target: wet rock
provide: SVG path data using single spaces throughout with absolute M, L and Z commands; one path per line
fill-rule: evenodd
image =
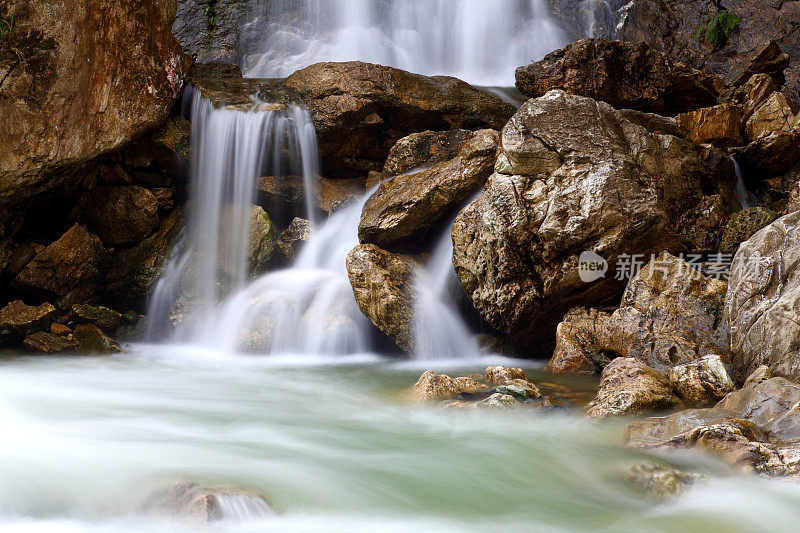
M 715 194 L 704 197 L 694 208 L 687 211 L 678 219 L 677 226 L 683 229 L 682 234 L 689 241 L 688 248 L 696 253 L 701 253 L 713 254 L 719 251 L 720 229 L 726 225 L 730 214 L 729 207 L 724 198 Z
M 152 235 L 133 247 L 119 252 L 114 258 L 111 266 L 107 273 L 106 294 L 113 307 L 123 310 L 143 310 L 146 304 L 146 299 L 151 287 L 163 270 L 164 264 L 174 242 L 178 237 L 184 225 L 184 219 L 181 211 L 177 210 L 164 219 L 157 231 Z
M 76 209 L 78 221 L 86 225 L 88 229 L 100 237 L 106 246 L 119 246 L 140 241 L 152 233 L 159 223 L 157 198 L 147 189 L 136 186 L 113 186 L 111 187 L 99 187 L 85 194 L 80 200 Z
M 159 213 L 168 213 L 174 208 L 173 194 L 173 190 L 169 188 L 160 187 L 162 188 L 156 188 L 151 191 L 156 199 Z
M 501 128 L 514 111 L 512 106 L 455 78 L 441 76 L 429 77 L 409 73 L 395 68 L 358 62 L 319 63 L 296 72 L 287 78 L 285 86 L 301 95 L 312 115 L 318 138 L 322 165 L 330 175 L 343 177 L 364 176 L 371 170 L 380 171 L 392 146 L 401 138 L 413 132 L 432 130 Z
M 185 117 L 171 117 L 167 122 L 151 139 L 152 153 L 165 169 L 172 169 L 174 174 L 181 175 L 187 171 L 188 167 L 180 166 L 179 162 L 187 165 L 191 160 L 191 123 Z
M 205 487 L 192 483 L 180 482 L 159 491 L 150 496 L 144 504 L 144 509 L 149 512 L 169 515 L 177 518 L 193 520 L 202 523 L 228 519 L 240 519 L 241 515 L 235 512 L 244 513 L 250 518 L 263 518 L 271 516 L 274 512 L 263 498 L 256 493 L 234 488 L 213 488 Z
M 760 74 L 766 74 L 773 78 L 778 85 L 783 85 L 786 81 L 784 71 L 790 66 L 790 56 L 782 52 L 781 48 L 774 40 L 770 40 L 757 48 L 751 56 L 749 62 L 742 62 L 736 67 L 732 69 L 725 79 L 726 85 L 733 86 L 739 86 L 745 84 L 753 75 Z
M 729 103 L 725 103 L 713 107 L 703 108 L 687 113 L 681 114 L 676 117 L 678 124 L 683 130 L 688 138 L 699 144 L 711 144 L 720 148 L 740 146 L 744 143 L 741 132 L 742 125 L 741 112 L 738 106 Z
M 503 385 L 514 380 L 522 380 L 527 381 L 527 377 L 525 371 L 519 368 L 500 366 L 491 366 L 486 369 L 484 378 L 486 382 L 492 385 Z
M 36 243 L 25 243 L 14 249 L 8 257 L 7 263 L 5 267 L 4 274 L 12 279 L 21 272 L 24 267 L 37 255 L 46 247 Z
M 364 206 L 358 232 L 361 243 L 371 243 L 390 250 L 417 248 L 426 235 L 435 230 L 479 190 L 493 170 L 499 141 L 498 132 L 491 130 L 480 130 L 471 135 L 454 158 L 437 164 L 428 169 L 414 173 L 398 175 L 383 181 L 375 193 L 369 198 Z
M 72 334 L 72 329 L 66 325 L 59 323 L 55 322 L 50 325 L 50 332 L 57 335 L 63 336 L 67 336 Z
M 422 374 L 422 375 L 412 389 L 413 394 L 417 400 L 422 401 L 443 400 L 456 397 L 463 392 L 472 393 L 487 387 L 483 384 L 470 378 L 460 377 L 455 379 L 443 374 L 437 374 L 430 370 Z
M 626 480 L 638 494 L 643 494 L 659 500 L 680 496 L 690 489 L 707 481 L 707 477 L 701 474 L 681 471 L 661 465 L 650 463 L 641 463 L 628 469 L 625 474 Z
M 618 354 L 609 350 L 615 347 L 610 339 L 611 325 L 611 314 L 596 309 L 576 308 L 568 312 L 561 323 L 557 326 L 556 335 L 556 343 L 553 355 L 545 367 L 546 371 L 558 374 L 593 375 L 601 372 Z
M 513 395 L 506 394 L 498 393 L 493 394 L 487 398 L 478 402 L 476 407 L 485 408 L 509 409 L 516 407 L 518 404 L 517 398 Z
M 769 133 L 744 147 L 731 150 L 746 174 L 757 177 L 762 180 L 781 175 L 789 169 L 800 160 L 800 131 L 790 131 L 786 132 L 775 132 Z
M 597 397 L 587 406 L 587 416 L 591 418 L 605 418 L 615 416 L 626 416 L 658 411 L 679 409 L 683 407 L 681 400 L 674 394 L 669 382 L 662 374 L 634 358 L 616 358 L 603 371 Z
M 635 420 L 628 423 L 625 433 L 625 438 L 628 445 L 637 448 L 656 448 L 664 445 L 675 436 L 691 430 L 697 427 L 713 425 L 718 423 L 736 421 L 735 417 L 723 410 L 714 408 L 686 409 L 661 417 L 652 417 Z M 765 438 L 764 434 L 753 425 L 751 425 L 754 432 L 758 434 L 758 438 Z
M 289 263 L 293 263 L 303 245 L 307 242 L 311 235 L 311 223 L 307 220 L 299 218 L 294 218 L 288 227 L 279 236 L 277 242 L 277 246 L 284 260 Z
M 77 352 L 79 343 L 73 339 L 66 338 L 49 332 L 38 332 L 27 336 L 23 342 L 24 349 L 31 352 L 46 354 L 67 353 Z
M 759 206 L 743 210 L 732 215 L 723 232 L 720 247 L 721 253 L 733 254 L 737 251 L 741 243 L 747 240 L 757 232 L 774 221 L 778 218 L 778 214 L 767 208 Z
M 123 351 L 117 342 L 108 336 L 98 327 L 92 324 L 85 324 L 80 324 L 75 327 L 73 336 L 79 343 L 79 352 L 86 354 L 104 354 L 119 353 Z
M 268 266 L 272 258 L 276 243 L 276 230 L 271 220 L 262 207 L 258 206 L 250 206 L 249 223 L 248 258 L 248 270 L 251 276 L 255 276 L 268 270 Z
M 0 310 L 0 337 L 10 333 L 20 335 L 24 335 L 45 329 L 47 328 L 55 315 L 56 310 L 50 303 L 45 303 L 38 306 L 29 306 L 19 299 L 11 302 Z
M 668 378 L 674 390 L 687 406 L 694 407 L 701 407 L 710 406 L 718 402 L 727 394 L 734 391 L 736 387 L 722 359 L 717 355 L 708 355 L 694 361 L 673 367 L 668 374 Z
M 543 397 L 538 387 L 525 379 L 514 379 L 506 381 L 503 385 L 498 385 L 495 389 L 497 393 L 513 396 L 514 397 L 521 401 L 529 399 L 535 399 Z
M 391 149 L 384 165 L 381 175 L 384 178 L 410 173 L 428 168 L 439 163 L 451 160 L 457 157 L 465 142 L 473 136 L 472 131 L 461 129 L 454 129 L 440 132 L 430 131 L 413 133 L 397 141 Z
M 175 2 L 163 0 L 148 2 L 114 2 L 107 0 L 89 0 L 81 10 L 70 0 L 57 0 L 45 3 L 29 0 L 17 0 L 4 16 L 14 16 L 18 50 L 25 61 L 20 61 L 17 55 L 2 53 L 0 71 L 5 72 L 0 93 L 0 121 L 5 127 L 0 153 L 0 211 L 21 203 L 43 191 L 57 187 L 71 179 L 69 169 L 74 169 L 92 158 L 120 147 L 166 119 L 181 91 L 188 62 L 170 30 L 175 13 Z M 105 29 L 100 33 L 94 31 L 99 25 Z
M 741 245 L 733 260 L 725 306 L 725 315 L 733 360 L 733 369 L 736 379 L 741 382 L 761 365 L 767 365 L 772 374 L 800 381 L 800 330 L 796 318 L 796 303 L 800 297 L 800 271 L 796 266 L 800 260 L 800 212 L 794 212 L 779 219 L 757 233 Z
M 611 274 L 587 283 L 579 276 L 579 255 L 584 251 L 593 251 L 608 261 L 612 273 L 623 255 L 638 254 L 646 258 L 663 250 L 681 251 L 689 239 L 680 235 L 688 229 L 677 227 L 683 214 L 697 207 L 706 195 L 719 194 L 728 214 L 735 209 L 733 164 L 721 153 L 669 135 L 654 135 L 641 126 L 629 122 L 608 104 L 554 90 L 543 97 L 527 101 L 503 130 L 497 166 L 480 195 L 460 212 L 453 227 L 454 267 L 464 289 L 483 318 L 519 346 L 542 351 L 553 344 L 556 326 L 570 308 L 612 301 L 624 285 Z
M 561 89 L 568 93 L 587 97 L 606 102 L 616 108 L 632 109 L 670 115 L 716 104 L 721 84 L 702 73 L 682 66 L 673 66 L 665 55 L 653 49 L 645 42 L 608 41 L 601 39 L 583 39 L 549 54 L 542 60 L 527 66 L 518 68 L 516 72 L 516 86 L 524 94 L 531 97 L 539 97 L 554 89 Z
M 101 290 L 102 278 L 107 268 L 109 257 L 99 238 L 87 231 L 85 227 L 75 224 L 56 241 L 37 254 L 12 281 L 12 286 L 18 290 L 27 291 L 47 297 L 59 297 L 58 307 L 67 308 L 74 301 L 89 301 L 97 298 Z
M 119 327 L 122 322 L 122 315 L 114 310 L 101 306 L 94 306 L 82 304 L 76 304 L 72 306 L 70 313 L 70 320 L 77 323 L 90 323 L 95 325 L 104 330 L 113 330 Z
M 259 190 L 260 204 L 271 207 L 308 217 L 305 192 L 305 186 L 302 179 L 298 177 L 285 176 L 277 180 L 271 176 L 259 178 Z M 320 213 L 330 214 L 349 204 L 364 193 L 364 188 L 360 180 L 317 178 L 315 185 L 315 207 Z
M 413 320 L 415 293 L 413 285 L 418 266 L 414 260 L 406 256 L 391 253 L 371 244 L 357 245 L 348 255 L 346 262 L 349 278 L 357 304 L 364 315 L 379 329 L 393 339 L 400 348 L 407 352 L 414 352 L 413 330 Z
M 746 123 L 745 130 L 750 141 L 755 141 L 773 132 L 786 131 L 791 131 L 794 127 L 795 117 L 798 112 L 798 108 L 790 101 L 786 95 L 780 92 L 773 92 L 767 99 L 756 107 L 752 114 Z

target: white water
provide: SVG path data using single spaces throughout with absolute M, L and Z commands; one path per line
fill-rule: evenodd
M 242 68 L 247 77 L 286 77 L 297 70 L 317 62 L 357 60 L 393 66 L 424 75 L 453 75 L 474 84 L 496 86 L 514 85 L 514 69 L 541 58 L 546 54 L 567 44 L 565 35 L 549 15 L 544 0 L 309 0 L 299 3 L 294 0 L 273 0 L 266 6 L 262 3 L 251 4 L 251 12 L 241 36 L 245 53 Z
M 745 184 L 743 172 L 737 160 L 731 156 L 737 178 L 736 189 L 736 194 L 742 209 L 748 209 L 758 204 L 758 202 L 754 195 L 748 190 Z

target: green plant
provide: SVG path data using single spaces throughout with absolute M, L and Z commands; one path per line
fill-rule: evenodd
M 9 19 L 4 18 L 0 18 L 0 52 L 8 50 L 14 53 L 21 62 L 24 61 L 24 57 L 17 43 L 18 32 L 19 26 L 15 23 L 13 14 Z
M 740 20 L 738 16 L 715 2 L 718 10 L 708 21 L 700 26 L 695 34 L 695 38 L 702 40 L 719 47 L 725 44 L 730 34 L 738 27 Z
M 212 0 L 209 4 L 204 7 L 204 12 L 208 20 L 209 25 L 212 32 L 213 32 L 216 26 L 216 11 L 215 7 L 216 1 Z

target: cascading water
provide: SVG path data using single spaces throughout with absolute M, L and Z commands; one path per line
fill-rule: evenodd
M 176 299 L 184 298 L 190 302 L 189 317 L 181 323 L 177 336 L 187 340 L 215 321 L 218 304 L 230 294 L 241 289 L 248 278 L 248 250 L 250 243 L 251 207 L 255 202 L 257 180 L 266 168 L 277 179 L 290 174 L 302 174 L 307 189 L 312 196 L 318 170 L 316 142 L 313 126 L 305 109 L 295 105 L 264 110 L 257 101 L 249 111 L 216 107 L 197 90 L 192 97 L 192 166 L 188 230 L 172 251 L 170 259 L 151 296 L 148 313 L 150 334 L 158 334 L 175 309 Z M 313 219 L 313 209 L 308 205 L 308 216 Z M 287 164 L 286 150 L 293 154 Z
M 497 86 L 513 86 L 515 69 L 567 44 L 565 35 L 549 15 L 544 0 L 311 0 L 300 3 L 293 0 L 274 0 L 266 4 L 260 2 L 252 4 L 248 24 L 242 28 L 243 71 L 249 77 L 286 77 L 296 70 L 317 62 L 357 60 L 388 65 L 427 75 L 453 75 L 475 84 Z

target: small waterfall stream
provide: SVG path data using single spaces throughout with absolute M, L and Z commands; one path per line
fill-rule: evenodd
M 242 30 L 242 45 L 245 52 L 242 68 L 248 77 L 285 77 L 297 70 L 317 62 L 358 60 L 393 66 L 425 75 L 451 75 L 479 85 L 512 86 L 515 69 L 567 44 L 565 35 L 549 14 L 544 0 L 310 0 L 300 3 L 293 0 L 274 0 L 267 3 L 251 3 L 248 23 Z

